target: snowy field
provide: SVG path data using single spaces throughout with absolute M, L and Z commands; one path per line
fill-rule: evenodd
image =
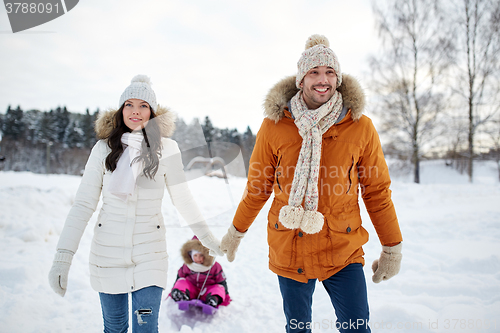
M 372 332 L 500 332 L 500 187 L 495 164 L 477 163 L 474 184 L 469 184 L 465 175 L 460 175 L 440 162 L 430 162 L 422 165 L 422 184 L 416 186 L 407 176 L 393 179 L 393 196 L 404 238 L 402 268 L 400 274 L 388 281 L 377 284 L 371 282 L 371 262 L 379 256 L 381 247 L 367 215 L 363 210 L 364 225 L 372 237 L 364 247 L 367 263 L 365 267 L 371 312 Z M 54 175 L 45 176 L 28 173 L 0 172 L 0 332 L 102 332 L 102 321 L 98 294 L 91 289 L 89 281 L 88 256 L 96 213 L 90 221 L 70 270 L 68 290 L 63 299 L 49 288 L 48 276 L 59 235 L 80 181 L 78 176 Z M 228 307 L 223 307 L 213 316 L 192 312 L 187 313 L 177 310 L 171 299 L 163 301 L 160 313 L 160 332 L 232 333 L 253 332 L 284 332 L 285 320 L 276 276 L 268 270 L 268 251 L 266 237 L 266 218 L 269 201 L 243 240 L 234 263 L 229 263 L 225 258 L 218 258 L 227 276 L 229 291 L 233 301 Z M 225 234 L 245 185 L 245 178 L 230 178 L 228 186 L 222 179 L 203 177 L 190 181 L 190 187 L 214 232 L 219 238 Z M 169 287 L 173 284 L 182 260 L 179 253 L 180 246 L 193 235 L 182 223 L 167 196 L 164 206 L 169 256 Z M 313 316 L 314 332 L 336 332 L 334 311 L 322 286 L 318 284 L 314 297 Z

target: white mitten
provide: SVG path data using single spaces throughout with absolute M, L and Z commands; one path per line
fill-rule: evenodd
M 227 256 L 228 261 L 231 262 L 235 259 L 235 254 L 241 241 L 245 234 L 240 232 L 235 228 L 233 224 L 231 224 L 226 235 L 222 238 L 221 245 L 221 249 Z
M 372 265 L 372 269 L 374 273 L 372 279 L 374 283 L 378 283 L 383 280 L 387 280 L 399 273 L 402 257 L 401 251 L 402 249 L 402 243 L 398 243 L 400 244 L 390 247 L 386 246 L 382 246 L 382 252 L 379 259 L 374 261 Z
M 199 239 L 203 246 L 204 246 L 209 249 L 209 254 L 212 256 L 216 256 L 214 255 L 220 256 L 224 256 L 224 254 L 221 250 L 220 246 L 221 242 L 211 233 L 213 232 L 209 232 L 208 234 L 203 237 Z
M 74 253 L 70 251 L 66 250 L 58 250 L 55 255 L 52 267 L 49 273 L 49 283 L 53 290 L 62 297 L 64 297 L 66 291 L 69 271 L 72 260 Z

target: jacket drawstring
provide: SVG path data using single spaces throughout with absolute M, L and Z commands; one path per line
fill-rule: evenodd
M 209 269 L 205 279 L 198 295 L 197 300 L 199 300 L 200 296 L 205 293 L 203 291 L 204 289 L 204 287 L 210 274 L 211 269 L 213 265 L 213 262 Z M 199 274 L 198 272 L 198 278 L 199 276 L 200 272 Z

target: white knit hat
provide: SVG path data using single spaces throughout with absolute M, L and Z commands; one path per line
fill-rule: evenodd
M 189 254 L 191 258 L 193 261 L 194 263 L 194 255 L 197 254 L 202 253 L 194 249 L 193 249 L 189 251 Z
M 154 92 L 151 87 L 151 82 L 148 76 L 144 75 L 136 75 L 131 81 L 131 83 L 125 90 L 122 94 L 119 101 L 119 107 L 121 107 L 126 100 L 131 99 L 138 99 L 146 101 L 151 107 L 155 111 L 157 110 L 157 106 L 156 97 Z
M 299 90 L 300 88 L 300 84 L 309 70 L 315 67 L 321 66 L 325 66 L 333 68 L 337 76 L 337 88 L 341 85 L 342 77 L 341 69 L 336 55 L 329 47 L 329 40 L 324 36 L 316 34 L 311 36 L 310 36 L 306 42 L 305 49 L 300 58 L 297 64 L 298 68 L 298 72 L 296 78 L 296 85 Z

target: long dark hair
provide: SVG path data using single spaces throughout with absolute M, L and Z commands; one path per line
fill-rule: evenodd
M 142 143 L 142 148 L 141 155 L 135 158 L 131 163 L 135 163 L 144 160 L 144 167 L 143 172 L 146 177 L 153 179 L 158 170 L 162 147 L 161 142 L 161 135 L 160 128 L 157 121 L 153 120 L 156 116 L 150 105 L 150 119 L 142 130 L 144 136 L 144 140 Z M 107 139 L 111 151 L 106 158 L 105 164 L 107 170 L 113 171 L 116 169 L 117 163 L 124 150 L 121 140 L 121 138 L 124 133 L 131 132 L 131 129 L 126 126 L 123 120 L 123 111 L 125 104 L 123 104 L 114 116 L 114 122 L 115 126 Z

